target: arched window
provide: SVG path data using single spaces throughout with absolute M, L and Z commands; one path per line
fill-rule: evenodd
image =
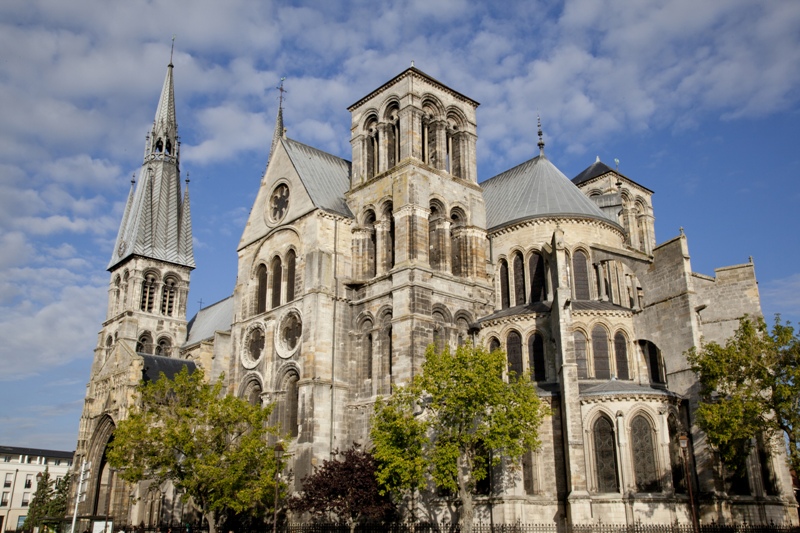
M 378 148 L 379 144 L 379 135 L 377 125 L 377 120 L 374 116 L 366 125 L 365 148 L 365 162 L 366 178 L 368 179 L 377 175 L 379 171 L 379 152 Z
M 117 313 L 119 309 L 120 297 L 121 292 L 120 287 L 121 283 L 119 274 L 114 279 L 114 304 L 113 308 L 112 313 Z
M 367 279 L 374 277 L 376 274 L 377 250 L 376 216 L 373 211 L 369 210 L 365 215 L 364 222 L 364 229 L 368 234 L 368 238 L 364 241 L 365 247 L 363 251 L 364 273 Z
M 393 367 L 393 357 L 392 335 L 391 316 L 387 316 L 384 320 L 384 337 L 383 341 L 384 349 L 383 357 L 384 363 L 384 374 L 386 381 L 386 388 L 385 392 L 390 393 L 392 392 Z
M 107 358 L 110 354 L 112 350 L 113 344 L 113 340 L 111 336 L 110 335 L 106 337 L 105 350 L 105 358 Z
M 460 136 L 456 124 L 448 124 L 446 131 L 446 149 L 447 151 L 446 170 L 455 177 L 459 178 L 463 178 L 463 174 L 462 170 L 463 164 L 461 155 Z
M 683 457 L 680 445 L 679 438 L 681 432 L 675 415 L 671 413 L 668 417 L 669 445 L 670 462 L 674 492 L 681 494 L 685 494 L 687 490 Z
M 458 276 L 466 277 L 470 274 L 468 268 L 469 266 L 462 260 L 469 251 L 465 236 L 463 229 L 467 221 L 466 214 L 459 208 L 455 208 L 451 210 L 450 219 L 451 259 L 451 270 L 453 275 Z
M 384 244 L 384 251 L 382 256 L 385 260 L 386 269 L 390 269 L 394 267 L 395 263 L 395 223 L 393 213 L 393 205 L 389 203 L 384 207 L 383 214 L 383 223 L 388 226 L 388 233 L 386 236 Z
M 594 377 L 597 379 L 610 379 L 610 367 L 608 343 L 608 336 L 604 327 L 597 325 L 592 331 L 592 346 L 594 370 Z
M 526 289 L 524 267 L 524 261 L 521 253 L 518 252 L 513 255 L 513 273 L 514 279 L 515 305 L 517 306 L 525 304 L 525 295 Z
M 166 278 L 162 289 L 161 312 L 163 315 L 172 316 L 176 299 L 176 282 L 175 278 L 170 277 Z
M 167 155 L 171 155 L 172 151 L 172 144 L 170 139 L 168 137 L 166 143 L 165 148 L 165 152 Z
M 500 281 L 501 303 L 501 308 L 505 309 L 510 307 L 509 283 L 509 279 L 508 264 L 504 259 L 500 259 Z
M 171 345 L 171 341 L 167 338 L 160 338 L 155 348 L 155 355 L 167 357 L 171 356 L 171 352 L 172 350 Z
M 281 292 L 282 270 L 282 263 L 280 257 L 275 257 L 272 262 L 271 266 L 272 274 L 272 291 L 271 308 L 277 308 L 281 303 Z
M 545 357 L 543 337 L 540 333 L 536 333 L 529 338 L 529 364 L 532 378 L 536 381 L 546 381 Z
M 590 300 L 590 294 L 588 270 L 588 262 L 586 254 L 581 250 L 579 250 L 574 253 L 572 262 L 573 264 L 574 295 L 576 300 Z
M 622 332 L 617 332 L 614 338 L 614 347 L 616 367 L 616 374 L 618 379 L 623 380 L 630 380 L 627 352 L 627 339 Z
M 458 337 L 457 342 L 458 346 L 462 346 L 468 338 L 469 332 L 469 322 L 464 317 L 459 317 L 456 322 L 456 325 L 458 333 Z
M 261 385 L 257 380 L 253 379 L 247 385 L 242 396 L 246 401 L 252 405 L 259 406 L 262 404 L 261 395 L 263 391 Z
M 157 279 L 154 273 L 147 273 L 142 284 L 141 306 L 140 307 L 142 311 L 151 312 L 153 311 L 154 304 L 154 300 L 156 292 Z
M 631 446 L 636 487 L 638 492 L 655 492 L 660 490 L 660 485 L 656 468 L 654 440 L 652 427 L 644 415 L 638 415 L 631 421 Z
M 285 401 L 284 408 L 284 421 L 283 430 L 293 438 L 298 436 L 298 413 L 299 395 L 298 386 L 299 376 L 294 372 L 289 372 L 284 380 Z
M 146 354 L 152 354 L 153 346 L 153 342 L 152 337 L 149 332 L 143 332 L 139 337 L 137 341 L 136 348 L 136 352 Z
M 446 270 L 447 264 L 447 243 L 449 239 L 448 225 L 446 220 L 444 207 L 437 201 L 430 202 L 429 227 L 429 262 L 432 269 L 437 270 Z
M 604 416 L 595 421 L 593 429 L 595 464 L 597 480 L 597 488 L 598 492 L 618 492 L 619 488 L 617 472 L 616 445 L 612 421 Z
M 256 313 L 264 313 L 266 310 L 268 279 L 267 269 L 265 265 L 261 264 L 257 270 L 256 308 Z
M 393 167 L 400 161 L 400 135 L 398 109 L 395 104 L 388 112 L 387 117 L 386 133 L 387 137 L 386 141 L 387 149 L 387 170 Z
M 509 373 L 513 373 L 515 379 L 520 377 L 523 373 L 522 354 L 522 340 L 520 334 L 515 331 L 511 331 L 507 337 L 507 351 L 508 367 Z
M 433 342 L 438 353 L 441 353 L 444 349 L 446 342 L 446 331 L 445 327 L 446 321 L 444 315 L 438 311 L 433 311 L 432 316 L 434 322 L 433 327 Z
M 535 302 L 546 301 L 547 297 L 544 258 L 540 253 L 536 252 L 529 257 L 529 267 L 531 282 L 531 296 L 530 301 Z
M 639 341 L 640 347 L 648 365 L 651 383 L 660 384 L 666 383 L 661 357 L 660 351 L 653 342 L 641 340 L 643 341 Z
M 579 379 L 588 379 L 587 351 L 587 340 L 584 334 L 577 330 L 574 334 L 574 346 L 577 369 Z
M 490 353 L 500 349 L 501 345 L 499 340 L 495 337 L 491 337 L 489 344 L 489 349 Z
M 364 357 L 365 379 L 372 379 L 373 369 L 373 337 L 371 332 L 366 334 L 364 338 L 364 348 L 363 346 Z
M 296 274 L 296 253 L 291 249 L 287 255 L 286 268 L 287 273 L 286 302 L 292 302 L 295 298 Z

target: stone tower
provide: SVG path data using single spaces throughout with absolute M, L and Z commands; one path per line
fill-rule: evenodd
M 175 359 L 187 333 L 186 304 L 191 270 L 196 266 L 193 255 L 188 184 L 181 199 L 180 174 L 180 143 L 176 119 L 173 82 L 173 66 L 170 62 L 152 127 L 146 139 L 143 163 L 133 181 L 108 269 L 110 273 L 107 314 L 99 335 L 80 424 L 75 464 L 80 465 L 83 458 L 92 464 L 86 500 L 80 504 L 79 515 L 111 515 L 127 523 L 131 502 L 121 480 L 116 480 L 106 463 L 105 451 L 118 421 L 127 417 L 135 387 L 142 379 L 157 378 L 159 371 L 171 373 L 186 362 Z

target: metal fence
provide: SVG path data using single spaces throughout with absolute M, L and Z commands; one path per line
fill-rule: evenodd
M 503 524 L 479 522 L 473 525 L 473 533 L 695 533 L 691 524 L 658 525 L 639 523 L 630 525 L 610 524 L 563 525 L 555 524 L 525 524 L 521 523 Z M 460 533 L 461 529 L 457 523 L 395 523 L 365 524 L 358 524 L 354 530 L 358 533 Z M 701 525 L 698 533 L 800 533 L 799 526 L 769 524 L 765 525 L 739 524 L 721 524 L 711 523 Z M 309 523 L 297 524 L 289 523 L 280 525 L 277 530 L 283 533 L 349 533 L 349 527 L 345 524 L 323 523 Z

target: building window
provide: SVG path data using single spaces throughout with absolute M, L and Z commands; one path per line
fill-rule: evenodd
M 513 257 L 513 270 L 514 282 L 515 304 L 517 306 L 525 304 L 525 295 L 526 289 L 524 267 L 524 261 L 522 255 L 519 253 L 515 253 Z
M 13 474 L 11 473 L 6 473 L 4 481 L 4 487 L 11 487 L 13 478 Z
M 161 313 L 167 316 L 172 316 L 176 297 L 176 282 L 175 278 L 169 277 L 164 282 L 162 290 Z
M 575 358 L 577 367 L 578 377 L 580 379 L 588 379 L 587 352 L 587 340 L 584 334 L 577 330 L 574 334 L 574 342 Z
M 171 356 L 171 341 L 167 338 L 160 338 L 155 348 L 155 355 L 167 357 Z
M 536 302 L 545 301 L 547 297 L 544 259 L 540 253 L 536 252 L 530 256 L 529 263 L 529 275 L 531 279 L 531 293 L 530 302 Z
M 27 474 L 26 477 L 24 484 L 24 488 L 28 489 L 33 487 L 32 486 L 33 474 Z
M 542 335 L 538 333 L 536 333 L 529 338 L 529 362 L 531 375 L 534 381 L 545 381 L 546 377 L 544 343 Z
M 573 254 L 573 262 L 574 296 L 576 300 L 590 300 L 590 293 L 588 271 L 588 262 L 585 252 L 578 250 Z
M 498 339 L 494 337 L 493 336 L 490 340 L 489 345 L 489 349 L 490 353 L 500 349 L 501 345 Z
M 284 217 L 288 209 L 289 201 L 289 187 L 285 184 L 279 184 L 273 191 L 270 198 L 270 206 L 269 217 L 272 223 L 280 222 Z
M 279 306 L 281 302 L 281 293 L 282 271 L 282 263 L 280 257 L 275 257 L 272 262 L 271 268 L 272 272 L 272 292 L 271 307 L 275 308 Z
M 642 492 L 655 492 L 660 490 L 660 486 L 656 469 L 653 433 L 652 427 L 646 418 L 642 415 L 638 415 L 631 421 L 631 445 L 633 460 L 634 474 L 637 491 Z
M 146 332 L 139 336 L 136 347 L 136 353 L 151 354 L 153 350 L 153 342 L 152 338 L 148 332 Z
M 3 462 L 7 462 L 6 463 L 10 462 L 11 458 L 11 457 L 7 455 L 3 457 Z
M 266 310 L 268 280 L 267 269 L 265 265 L 261 264 L 257 270 L 256 308 L 256 314 L 264 313 Z
M 630 380 L 627 353 L 627 340 L 625 336 L 622 332 L 617 332 L 614 338 L 614 346 L 617 378 L 621 380 Z
M 24 492 L 22 496 L 21 507 L 25 507 L 29 506 L 30 502 L 30 493 L 28 492 Z
M 520 377 L 523 372 L 522 355 L 522 340 L 520 334 L 515 331 L 513 331 L 508 334 L 507 341 L 507 348 L 508 368 L 509 374 L 513 374 L 513 378 L 516 379 Z
M 295 298 L 296 272 L 296 255 L 293 249 L 287 254 L 286 267 L 287 278 L 286 297 L 286 302 L 292 302 Z
M 284 414 L 284 431 L 288 432 L 291 437 L 298 437 L 298 411 L 299 395 L 298 386 L 299 376 L 292 371 L 285 380 L 285 389 L 286 397 Z
M 500 259 L 500 281 L 501 303 L 501 308 L 505 309 L 510 307 L 509 282 L 509 278 L 508 263 L 504 259 Z
M 522 459 L 522 471 L 524 488 L 526 495 L 533 495 L 536 493 L 535 478 L 535 473 L 534 475 L 535 468 L 534 453 L 529 451 L 523 454 Z
M 619 489 L 617 472 L 616 448 L 612 421 L 606 417 L 601 417 L 595 423 L 593 428 L 595 465 L 597 477 L 597 486 L 598 492 L 618 492 Z
M 148 312 L 152 312 L 154 304 L 154 300 L 156 291 L 156 277 L 153 273 L 148 273 L 145 278 L 142 284 L 142 292 L 140 310 Z
M 651 383 L 660 384 L 666 383 L 660 352 L 660 351 L 655 344 L 649 341 L 639 341 L 642 352 L 647 362 L 650 374 L 650 379 Z
M 592 346 L 594 370 L 594 377 L 597 379 L 610 379 L 610 367 L 608 343 L 608 336 L 605 330 L 602 326 L 596 326 L 592 331 Z
M 8 506 L 9 504 L 9 497 L 10 493 L 8 492 L 3 492 L 1 497 L 0 500 L 0 506 Z

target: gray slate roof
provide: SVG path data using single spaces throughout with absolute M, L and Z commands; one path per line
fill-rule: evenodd
M 75 451 L 63 451 L 42 449 L 34 448 L 22 447 L 4 446 L 0 445 L 0 455 L 21 455 L 36 456 L 52 458 L 61 458 L 72 459 Z
M 189 322 L 187 326 L 188 332 L 187 339 L 184 346 L 188 346 L 207 339 L 212 338 L 217 331 L 230 331 L 233 318 L 233 308 L 234 298 L 231 296 L 222 300 L 200 310 Z
M 579 391 L 581 396 L 596 396 L 626 394 L 650 394 L 668 396 L 677 396 L 676 394 L 660 387 L 652 387 L 648 385 L 641 385 L 631 381 L 611 379 L 603 381 L 598 383 L 586 382 L 579 384 Z
M 142 372 L 142 379 L 147 382 L 153 382 L 158 381 L 162 372 L 168 379 L 172 379 L 186 366 L 191 374 L 197 368 L 194 362 L 189 360 L 160 356 L 144 354 L 138 354 L 142 357 L 144 364 Z
M 643 186 L 600 161 L 599 156 L 595 162 L 572 179 L 572 182 L 576 185 L 586 182 L 609 172 L 614 172 L 619 175 L 622 176 L 629 181 L 652 193 L 653 191 Z
M 281 141 L 287 152 L 314 205 L 323 210 L 352 218 L 353 215 L 346 203 L 344 197 L 350 186 L 351 162 L 285 137 Z
M 552 216 L 570 216 L 595 219 L 616 223 L 607 218 L 594 202 L 588 198 L 555 166 L 544 155 L 540 155 L 481 183 L 483 188 L 486 208 L 487 229 L 491 230 L 515 222 L 527 219 Z

